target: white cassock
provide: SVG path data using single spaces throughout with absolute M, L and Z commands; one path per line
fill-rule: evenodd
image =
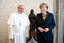
M 21 13 L 12 13 L 7 23 L 10 25 L 10 35 L 9 33 L 10 38 L 14 38 L 14 43 L 26 43 L 26 37 L 29 37 L 29 28 L 28 28 L 30 24 L 28 17 L 25 13 L 19 14 Z

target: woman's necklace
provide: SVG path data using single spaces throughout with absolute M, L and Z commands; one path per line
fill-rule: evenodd
M 46 15 L 43 15 L 43 19 L 45 20 L 46 19 Z

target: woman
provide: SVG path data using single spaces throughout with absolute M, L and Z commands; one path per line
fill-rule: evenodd
M 41 5 L 40 3 L 40 7 L 41 13 L 37 14 L 36 21 L 36 25 L 37 33 L 36 37 L 37 35 L 37 39 L 38 43 L 53 43 L 53 35 L 52 30 L 55 26 L 55 23 L 53 14 L 47 11 L 48 9 L 48 7 L 46 3 L 42 3 Z

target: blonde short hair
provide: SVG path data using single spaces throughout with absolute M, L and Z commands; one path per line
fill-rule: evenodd
M 39 7 L 40 7 L 41 9 L 44 4 L 48 10 L 48 5 L 45 3 L 41 3 Z

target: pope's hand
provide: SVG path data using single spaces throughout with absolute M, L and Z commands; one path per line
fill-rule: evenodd
M 14 39 L 13 38 L 9 39 L 13 42 L 14 42 Z

